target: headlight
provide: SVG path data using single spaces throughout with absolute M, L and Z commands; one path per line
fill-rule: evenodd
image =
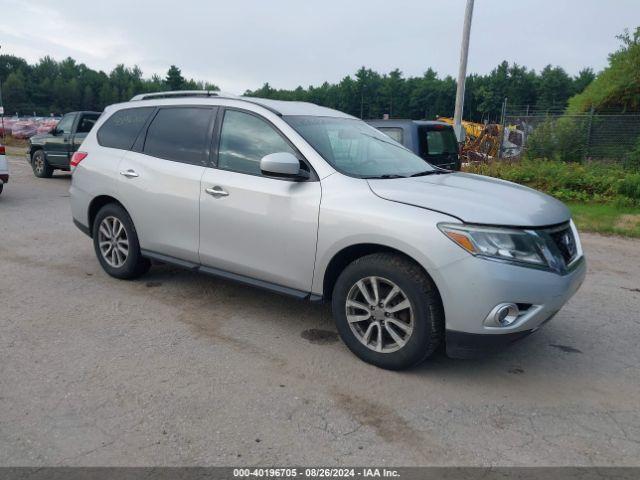
M 546 256 L 544 243 L 541 238 L 532 231 L 513 229 L 507 229 L 491 227 L 473 226 L 461 224 L 438 224 L 439 228 L 444 234 L 461 247 L 473 255 L 506 261 L 511 263 L 522 264 L 540 268 L 549 268 L 550 266 Z

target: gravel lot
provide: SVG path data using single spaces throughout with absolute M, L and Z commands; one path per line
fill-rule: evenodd
M 441 354 L 416 370 L 399 373 L 383 371 L 358 361 L 338 339 L 327 307 L 314 305 L 161 265 L 140 280 L 129 282 L 111 279 L 99 268 L 90 240 L 72 225 L 68 199 L 69 175 L 59 174 L 48 180 L 34 178 L 24 158 L 11 157 L 12 178 L 0 198 L 0 465 L 469 465 L 640 465 L 640 242 L 582 234 L 589 265 L 587 281 L 568 305 L 543 329 L 502 354 L 480 361 L 450 360 Z

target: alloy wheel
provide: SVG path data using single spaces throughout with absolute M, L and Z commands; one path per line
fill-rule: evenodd
M 38 154 L 34 156 L 34 163 L 35 169 L 38 174 L 42 174 L 44 170 L 44 160 L 42 155 Z
M 111 267 L 118 268 L 122 267 L 126 261 L 129 253 L 129 242 L 126 230 L 120 220 L 113 216 L 108 216 L 103 219 L 98 230 L 98 242 L 101 253 L 104 259 Z
M 347 321 L 352 332 L 359 341 L 368 348 L 379 353 L 389 353 L 397 351 L 406 345 L 412 335 L 414 326 L 414 318 L 412 306 L 407 296 L 401 288 L 393 282 L 385 278 L 374 276 L 369 276 L 359 280 L 349 290 L 345 304 Z

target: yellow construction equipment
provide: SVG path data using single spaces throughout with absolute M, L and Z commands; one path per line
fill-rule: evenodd
M 500 143 L 502 136 L 502 126 L 498 124 L 485 124 L 466 121 L 462 120 L 462 125 L 466 132 L 465 141 L 461 150 L 462 162 L 472 162 L 485 161 L 498 156 L 500 147 Z M 451 117 L 438 117 L 437 120 L 453 125 L 454 121 Z

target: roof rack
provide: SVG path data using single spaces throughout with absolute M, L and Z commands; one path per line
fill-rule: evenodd
M 266 109 L 279 116 L 283 115 L 275 108 L 269 105 L 255 100 L 251 97 L 238 96 L 219 91 L 207 90 L 184 90 L 182 91 L 174 91 L 156 92 L 136 95 L 129 101 L 137 101 L 153 99 L 164 99 L 190 97 L 212 97 L 225 98 L 239 100 L 258 105 Z
M 172 98 L 189 97 L 222 97 L 233 98 L 236 96 L 218 91 L 210 90 L 182 90 L 180 91 L 169 91 L 140 94 L 133 97 L 130 101 L 136 101 L 152 99 Z

